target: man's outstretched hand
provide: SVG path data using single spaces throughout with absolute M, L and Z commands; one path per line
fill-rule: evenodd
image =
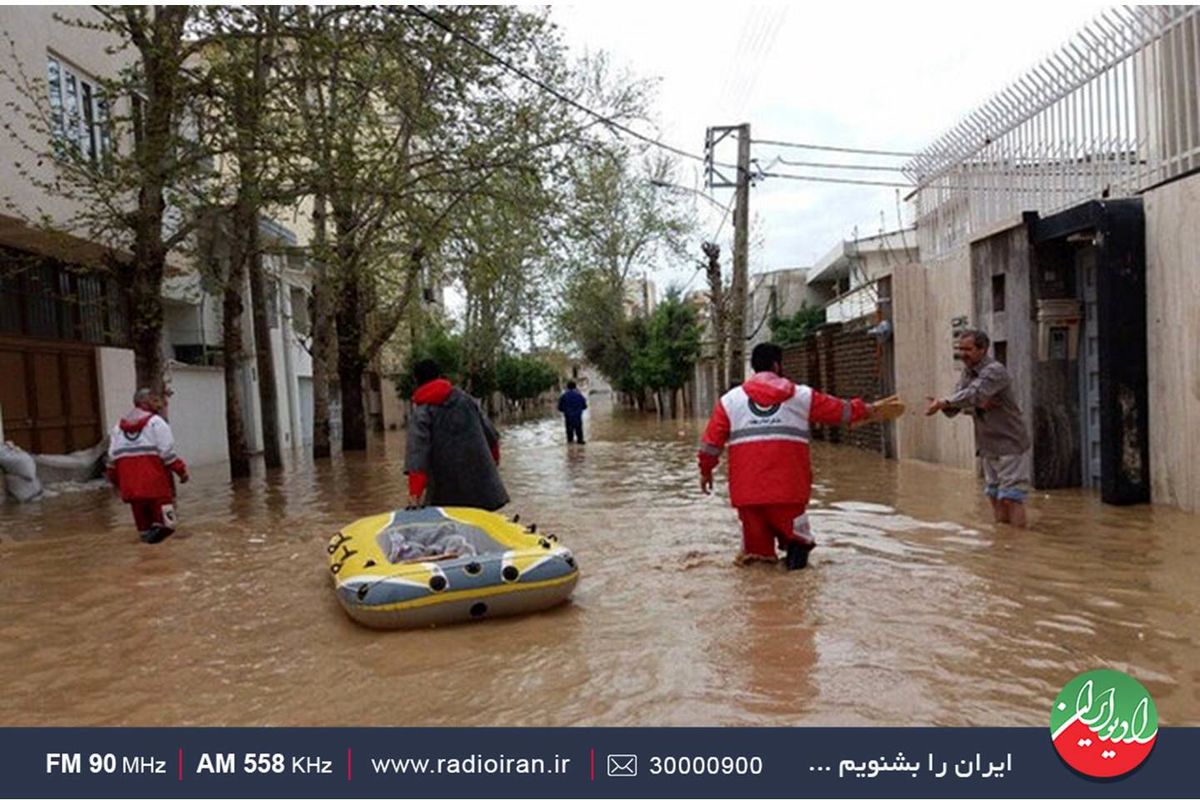
M 945 407 L 944 401 L 933 397 L 927 397 L 928 404 L 925 412 L 925 416 L 931 416 L 943 410 Z

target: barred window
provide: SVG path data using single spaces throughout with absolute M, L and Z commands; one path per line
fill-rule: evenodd
M 127 299 L 114 278 L 99 271 L 63 263 L 21 251 L 0 247 L 0 334 L 125 346 L 129 340 Z

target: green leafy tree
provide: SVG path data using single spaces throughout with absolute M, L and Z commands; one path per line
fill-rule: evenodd
M 805 302 L 798 311 L 790 317 L 784 318 L 774 317 L 769 320 L 769 324 L 773 341 L 782 346 L 800 343 L 825 322 L 825 311 L 823 307 L 809 305 Z
M 657 155 L 641 157 L 621 147 L 607 153 L 591 154 L 582 159 L 573 174 L 571 210 L 564 232 L 573 269 L 565 283 L 559 323 L 565 337 L 575 342 L 585 355 L 620 390 L 639 398 L 650 385 L 647 365 L 636 366 L 634 360 L 645 325 L 626 319 L 626 289 L 630 275 L 646 271 L 665 260 L 686 259 L 686 241 L 695 221 L 677 193 L 660 191 L 655 184 L 672 183 L 674 165 L 670 159 Z
M 506 354 L 501 356 L 497 365 L 497 387 L 502 394 L 510 400 L 518 402 L 529 401 L 556 387 L 559 382 L 559 374 L 555 368 L 536 356 L 524 355 L 515 356 Z
M 672 399 L 672 413 L 676 410 L 675 395 L 692 377 L 695 364 L 700 354 L 702 329 L 695 308 L 682 302 L 679 291 L 671 289 L 644 326 L 644 334 L 634 331 L 631 337 L 634 343 L 631 361 L 631 386 L 658 393 L 667 392 Z
M 431 322 L 423 328 L 419 337 L 413 344 L 403 373 L 396 377 L 397 392 L 402 399 L 409 399 L 416 388 L 413 376 L 413 366 L 422 360 L 431 359 L 437 362 L 443 373 L 452 383 L 461 384 L 465 376 L 465 356 L 462 337 L 453 333 L 445 326 L 436 322 Z

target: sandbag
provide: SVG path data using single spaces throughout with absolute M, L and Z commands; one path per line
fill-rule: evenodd
M 92 447 L 61 455 L 33 455 L 38 475 L 42 483 L 49 485 L 64 482 L 86 482 L 102 476 L 107 452 L 107 437 Z
M 6 492 L 20 502 L 28 502 L 39 497 L 44 490 L 37 476 L 36 463 L 31 455 L 12 443 L 0 444 L 0 472 L 3 472 Z

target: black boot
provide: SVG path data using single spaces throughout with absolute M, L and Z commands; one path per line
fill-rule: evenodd
M 811 547 L 796 541 L 788 542 L 786 553 L 785 564 L 786 569 L 790 571 L 805 568 L 808 562 L 808 558 Z
M 174 529 L 155 524 L 147 531 L 141 534 L 141 540 L 148 544 L 156 544 L 161 542 L 174 533 Z

